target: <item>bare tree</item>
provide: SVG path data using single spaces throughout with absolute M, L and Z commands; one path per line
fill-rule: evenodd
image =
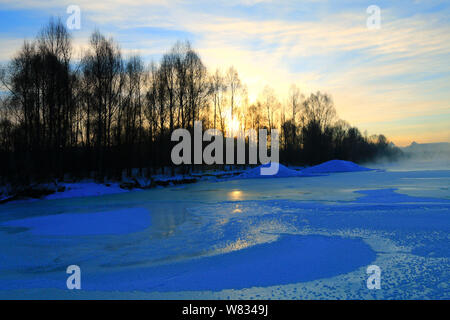
M 269 130 L 275 127 L 275 118 L 274 116 L 276 111 L 280 108 L 280 104 L 276 96 L 275 92 L 270 86 L 266 85 L 263 90 L 262 94 L 261 95 L 262 105 L 264 106 L 266 113 L 267 121 Z
M 322 129 L 329 125 L 334 121 L 336 117 L 336 113 L 333 102 L 331 98 L 328 94 L 322 94 L 320 91 L 315 94 L 311 94 L 302 104 L 302 121 L 303 125 L 304 125 L 310 122 L 314 122 L 318 124 Z
M 214 107 L 213 124 L 213 128 L 217 128 L 217 117 L 218 115 L 221 130 L 224 131 L 225 129 L 225 119 L 223 113 L 223 109 L 222 107 L 226 98 L 225 95 L 227 88 L 224 77 L 217 68 L 215 72 L 211 77 L 211 91 L 213 102 Z
M 111 38 L 108 40 L 97 31 L 92 34 L 90 41 L 90 49 L 84 57 L 82 62 L 84 75 L 87 82 L 88 95 L 92 97 L 88 102 L 93 103 L 95 115 L 95 140 L 97 160 L 97 166 L 100 176 L 103 176 L 105 172 L 105 159 L 106 153 L 111 147 L 112 138 L 111 131 L 115 114 L 119 107 L 119 103 L 121 96 L 123 83 L 124 79 L 123 74 L 123 62 L 121 56 L 120 50 Z
M 288 105 L 290 106 L 292 113 L 292 120 L 295 125 L 296 122 L 296 116 L 304 99 L 304 97 L 301 93 L 299 88 L 294 84 L 292 84 L 289 90 L 288 101 Z
M 230 96 L 231 118 L 233 118 L 235 105 L 235 102 L 238 91 L 241 87 L 242 85 L 237 71 L 232 65 L 228 70 L 226 76 L 226 83 L 230 91 Z

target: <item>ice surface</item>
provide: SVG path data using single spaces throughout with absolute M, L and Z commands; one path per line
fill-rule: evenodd
M 112 272 L 106 270 L 85 282 L 83 290 L 126 291 L 140 290 L 145 292 L 154 291 L 162 292 L 194 290 L 207 290 L 218 291 L 226 289 L 240 289 L 258 286 L 266 286 L 302 282 L 347 273 L 357 268 L 368 264 L 375 259 L 375 253 L 368 245 L 358 239 L 348 239 L 339 237 L 283 235 L 279 240 L 221 254 L 199 258 L 187 259 L 177 262 L 144 268 L 136 268 L 131 272 L 127 270 Z M 64 289 L 65 284 L 63 275 L 54 275 L 45 279 L 58 288 Z M 43 282 L 37 279 L 23 283 L 30 287 L 41 287 Z M 2 287 L 17 286 L 17 282 L 1 281 Z
M 219 291 L 225 289 L 241 289 L 257 286 L 264 287 L 272 285 L 285 284 L 308 281 L 349 272 L 361 266 L 366 265 L 375 260 L 375 254 L 366 243 L 359 240 L 336 237 L 284 235 L 276 241 L 252 246 L 244 249 L 198 259 L 192 259 L 176 263 L 140 269 L 131 275 L 123 274 L 112 274 L 98 281 L 94 281 L 85 289 L 98 290 L 120 290 L 125 291 L 136 290 L 161 292 L 166 291 L 206 290 Z M 118 278 L 128 280 L 118 285 L 113 281 Z
M 331 160 L 321 164 L 301 170 L 301 172 L 307 174 L 326 173 L 349 172 L 369 171 L 374 169 L 366 168 L 358 165 L 350 161 L 340 160 Z
M 216 182 L 204 181 L 195 184 L 100 196 L 6 204 L 0 206 L 0 298 L 69 298 L 234 299 L 425 299 L 450 299 L 450 248 L 449 244 L 450 224 L 450 170 L 444 170 L 396 171 L 362 171 L 331 175 L 280 178 L 259 180 L 241 179 Z M 82 271 L 82 291 L 70 291 L 65 288 L 67 265 L 78 264 Z M 382 271 L 381 290 L 368 290 L 366 269 L 369 264 L 378 265 Z M 54 233 L 58 225 L 56 218 L 63 220 L 67 233 Z M 86 231 L 102 229 L 104 223 L 115 232 L 99 234 Z M 137 228 L 121 233 L 122 224 L 132 223 Z M 116 214 L 118 219 L 108 219 L 101 214 L 106 212 Z M 147 212 L 148 221 L 139 215 L 140 209 Z M 257 268 L 262 268 L 259 273 L 251 273 Z M 71 224 L 77 218 L 83 222 Z
M 56 215 L 52 215 L 9 221 L 4 223 L 3 226 L 16 227 L 22 227 L 31 229 L 31 233 L 35 235 L 57 235 L 61 236 L 84 235 L 121 234 L 126 233 L 130 233 L 142 230 L 149 226 L 150 222 L 150 216 L 148 210 L 141 208 L 131 208 L 105 212 L 100 212 L 80 214 L 75 214 L 67 213 Z

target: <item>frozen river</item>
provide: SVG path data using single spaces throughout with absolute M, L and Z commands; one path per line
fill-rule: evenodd
M 310 177 L 255 179 L 240 179 L 218 182 L 203 182 L 187 185 L 95 197 L 19 202 L 0 205 L 0 298 L 140 298 L 163 299 L 169 298 L 210 299 L 245 298 L 268 299 L 323 299 L 330 298 L 371 299 L 450 298 L 450 170 L 391 171 L 387 170 L 341 173 Z M 66 267 L 77 264 L 81 269 L 81 290 L 67 290 L 66 285 Z M 369 290 L 366 285 L 367 276 L 366 269 L 371 264 L 381 268 L 381 290 Z

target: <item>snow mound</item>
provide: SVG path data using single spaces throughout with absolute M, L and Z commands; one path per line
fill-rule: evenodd
M 255 168 L 247 170 L 247 171 L 238 176 L 238 178 L 266 178 L 281 177 L 285 178 L 286 177 L 294 177 L 302 176 L 304 175 L 300 172 L 292 169 L 290 169 L 285 166 L 281 164 L 278 164 L 278 172 L 274 175 L 261 175 L 261 168 L 268 168 L 270 164 L 265 164 Z
M 324 173 L 348 172 L 368 171 L 375 170 L 360 166 L 350 161 L 340 160 L 331 160 L 321 164 L 311 167 L 305 169 L 300 172 L 309 174 Z

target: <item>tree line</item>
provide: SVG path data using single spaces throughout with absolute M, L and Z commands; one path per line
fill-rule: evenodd
M 318 91 L 305 98 L 296 86 L 291 86 L 288 101 L 281 102 L 270 87 L 266 86 L 254 103 L 249 103 L 247 88 L 234 67 L 209 73 L 199 55 L 188 42 L 178 42 L 156 62 L 147 65 L 139 55 L 124 57 L 118 44 L 111 38 L 107 38 L 98 31 L 92 32 L 88 47 L 80 59 L 74 60 L 71 35 L 59 19 L 51 19 L 33 41 L 26 41 L 9 63 L 1 68 L 0 78 L 2 89 L 0 104 L 0 175 L 3 181 L 25 184 L 38 180 L 62 179 L 66 173 L 74 177 L 119 178 L 125 170 L 129 176 L 133 168 L 146 169 L 150 173 L 156 173 L 164 167 L 173 166 L 170 159 L 171 133 L 178 128 L 193 130 L 195 121 L 202 121 L 203 129 L 216 128 L 230 134 L 237 128 L 243 129 L 276 128 L 280 130 L 280 158 L 282 162 L 296 164 L 314 164 L 335 158 L 351 160 L 358 162 L 371 160 L 379 156 L 395 157 L 399 151 L 391 146 L 383 135 L 366 137 L 356 128 L 337 118 L 332 98 Z

